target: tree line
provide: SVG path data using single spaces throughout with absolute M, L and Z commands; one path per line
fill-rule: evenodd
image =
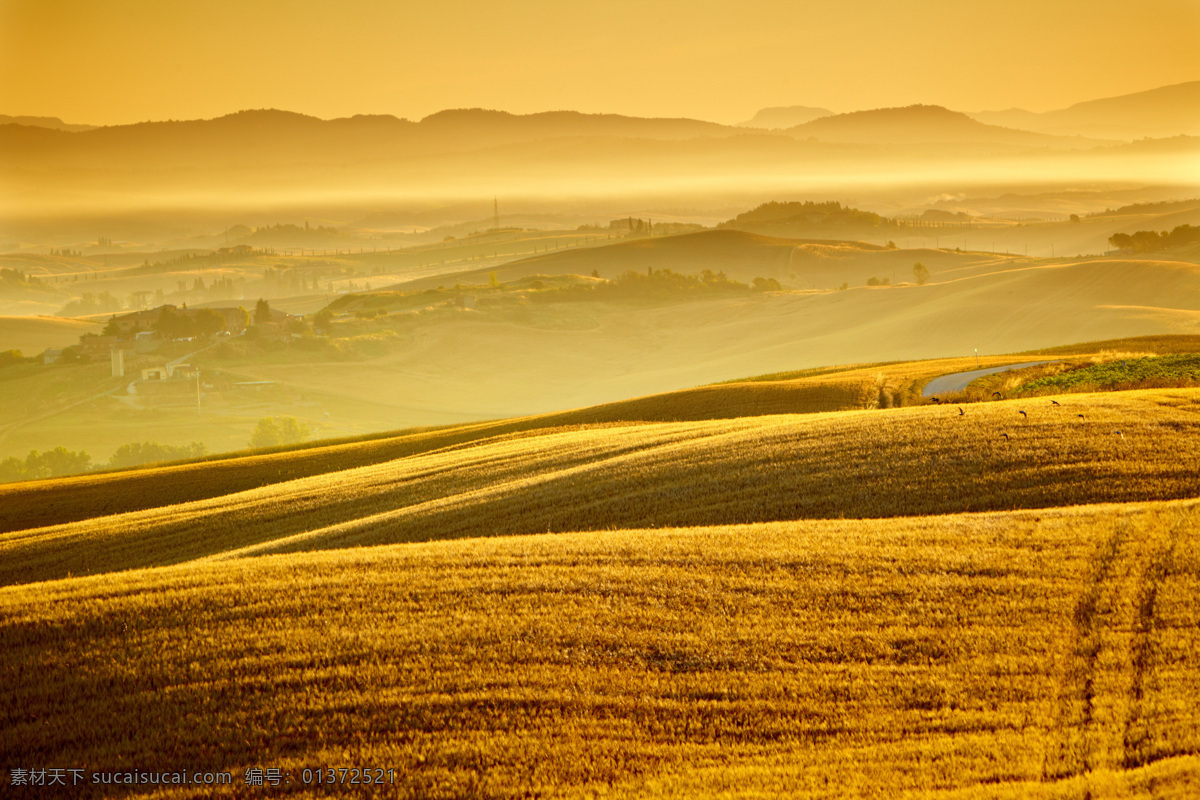
M 148 441 L 123 445 L 114 452 L 106 465 L 93 465 L 91 456 L 84 451 L 70 451 L 62 446 L 44 452 L 32 451 L 23 459 L 12 457 L 0 461 L 0 482 L 45 479 L 86 472 L 94 468 L 125 468 L 149 463 L 199 457 L 207 453 L 205 445 L 197 441 L 185 446 L 173 446 Z
M 1111 236 L 1108 241 L 1116 249 L 1129 252 L 1141 253 L 1160 252 L 1175 247 L 1200 242 L 1200 228 L 1185 223 L 1169 231 L 1138 231 L 1132 234 L 1118 233 Z
M 177 446 L 146 441 L 125 444 L 116 449 L 106 464 L 93 464 L 90 455 L 84 451 L 71 451 L 62 446 L 44 452 L 32 451 L 24 458 L 10 457 L 0 461 L 0 483 L 61 477 L 101 469 L 122 469 L 154 463 L 200 458 L 208 454 L 206 446 L 200 442 Z M 309 425 L 291 416 L 262 417 L 247 443 L 253 448 L 276 447 L 304 442 L 312 436 L 313 430 Z

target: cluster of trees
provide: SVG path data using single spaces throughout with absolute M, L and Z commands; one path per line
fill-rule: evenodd
M 313 433 L 311 427 L 291 416 L 263 417 L 258 423 L 249 441 L 249 446 L 253 448 L 262 448 L 301 443 L 309 439 Z
M 186 309 L 180 310 L 164 304 L 152 328 L 162 337 L 168 340 L 199 337 L 208 338 L 225 329 L 227 320 L 224 315 L 216 310 L 205 308 L 190 314 Z M 115 321 L 110 321 L 110 325 L 115 325 Z M 107 326 L 104 332 L 109 332 Z
M 873 227 L 897 225 L 895 221 L 877 214 L 845 206 L 836 201 L 822 202 L 783 202 L 771 201 L 739 215 L 731 220 L 722 223 L 717 227 L 762 232 L 792 228 L 805 228 L 830 226 L 847 227 Z
M 208 454 L 205 445 L 199 442 L 194 442 L 184 446 L 176 446 L 147 441 L 139 443 L 132 443 L 120 446 L 110 458 L 108 466 L 112 468 L 123 468 L 164 461 L 172 461 L 200 457 Z
M 263 281 L 268 289 L 299 291 L 311 290 L 316 291 L 320 290 L 319 280 L 322 274 L 318 271 L 302 271 L 295 269 L 284 269 L 266 268 L 263 273 Z
M 5 268 L 0 268 L 0 284 L 7 284 L 15 286 L 30 286 L 41 285 L 42 281 L 23 272 L 18 270 Z
M 645 273 L 629 270 L 621 274 L 608 285 L 622 292 L 647 293 L 659 293 L 665 290 L 668 293 L 683 292 L 696 290 L 737 291 L 749 290 L 749 285 L 728 278 L 723 271 L 715 272 L 709 269 L 703 269 L 699 275 L 689 275 L 675 272 L 669 269 L 655 270 L 649 267 Z M 757 278 L 758 286 L 767 281 L 773 281 L 775 287 L 781 288 L 776 280 Z
M 0 482 L 7 482 L 51 478 L 81 473 L 93 468 L 90 455 L 83 451 L 75 452 L 61 446 L 44 452 L 31 451 L 25 459 L 10 457 L 0 462 Z M 207 454 L 206 446 L 198 441 L 182 447 L 148 442 L 126 444 L 116 450 L 106 465 L 96 465 L 96 467 L 121 468 L 137 466 L 150 463 L 201 457 Z
M 575 285 L 539 292 L 533 297 L 540 301 L 624 299 L 664 298 L 690 294 L 761 291 L 779 291 L 784 288 L 776 278 L 755 277 L 751 284 L 731 279 L 722 271 L 716 272 L 706 268 L 697 275 L 679 273 L 672 270 L 647 268 L 646 273 L 630 270 L 622 273 L 612 280 L 582 285 Z M 529 286 L 536 289 L 542 288 L 535 282 Z M 593 277 L 599 277 L 594 271 Z
M 228 277 L 212 279 L 210 284 L 206 285 L 203 277 L 196 277 L 189 293 L 185 288 L 185 284 L 181 280 L 180 285 L 181 293 L 192 294 L 212 300 L 232 299 L 242 294 L 232 277 Z
M 628 218 L 610 222 L 609 228 L 616 230 L 628 230 L 633 233 L 638 234 L 649 234 L 652 230 L 652 222 L 649 220 L 643 220 L 639 218 L 628 217 Z
M 1143 231 L 1138 231 L 1133 234 L 1116 233 L 1109 238 L 1109 243 L 1115 248 L 1120 250 L 1139 253 L 1158 252 L 1174 247 L 1200 242 L 1200 228 L 1185 224 L 1176 227 L 1169 232 Z
M 250 238 L 261 241 L 273 242 L 281 240 L 288 241 L 306 238 L 312 239 L 316 238 L 325 239 L 331 237 L 345 238 L 346 234 L 334 227 L 317 226 L 313 228 L 307 220 L 303 228 L 293 224 L 276 224 L 272 226 L 263 226 L 255 228 Z
M 4 351 L 0 351 L 0 368 L 21 363 L 25 360 L 22 351 L 14 349 Z
M 108 291 L 104 291 L 99 294 L 85 293 L 78 299 L 70 301 L 57 312 L 57 316 L 70 317 L 119 311 L 123 309 L 123 303 Z
M 48 252 L 50 256 L 65 257 L 76 257 L 74 258 L 82 257 L 81 251 L 73 250 L 66 248 L 60 249 L 52 249 Z
M 10 457 L 0 462 L 0 482 L 38 479 L 55 477 L 87 471 L 91 464 L 91 457 L 85 452 L 68 451 L 65 447 L 60 446 L 52 450 L 40 453 L 35 450 L 30 452 L 24 460 L 14 457 Z

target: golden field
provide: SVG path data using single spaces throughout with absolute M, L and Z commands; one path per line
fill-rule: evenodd
M 357 796 L 420 797 L 630 796 L 1002 798 L 1190 797 L 1200 783 L 1196 590 L 1200 588 L 1200 555 L 1195 501 L 1168 502 L 877 520 L 830 520 L 493 538 L 226 560 L 0 589 L 1 749 L 10 765 L 231 771 L 237 783 L 249 767 L 276 767 L 292 775 L 287 796 L 329 796 L 302 782 L 303 769 L 325 766 L 395 769 L 395 785 L 355 788 Z M 146 793 L 161 797 L 220 796 L 211 786 Z
M 571 411 L 0 487 L 0 753 L 11 768 L 230 772 L 232 783 L 223 787 L 73 786 L 72 795 L 207 796 L 549 797 L 1054 798 L 1194 797 L 1200 785 L 1200 616 L 1194 600 L 1200 585 L 1200 389 L 1151 389 L 982 402 L 883 408 L 883 394 L 909 403 L 929 376 L 975 367 L 975 358 L 782 374 Z M 312 769 L 382 769 L 384 785 L 318 786 Z M 246 787 L 250 768 L 280 769 L 280 786 Z M 1144 349 L 1171 351 L 1174 339 Z
M 349 447 L 319 448 L 232 462 L 206 479 L 204 462 L 147 475 L 139 471 L 12 485 L 3 490 L 8 533 L 0 534 L 0 583 L 28 582 L 137 567 L 161 566 L 248 549 L 251 553 L 320 549 L 469 537 L 656 526 L 699 526 L 808 518 L 909 516 L 1094 503 L 1186 498 L 1200 495 L 1200 391 L 1181 389 L 1069 396 L 1057 407 L 1045 399 L 972 404 L 964 408 L 939 406 L 686 422 L 537 428 L 458 442 L 446 433 L 435 432 Z M 415 453 L 349 469 L 328 469 L 337 460 L 388 447 Z M 159 498 L 159 506 L 104 516 L 104 493 L 119 505 L 124 491 L 133 492 L 132 501 Z M 83 514 L 83 502 L 92 502 L 92 517 L 44 527 L 57 499 Z M 220 490 L 221 479 L 242 480 L 256 469 L 264 485 L 239 491 Z M 175 491 L 199 492 L 203 499 L 167 504 Z M 308 476 L 280 482 L 276 472 L 287 468 Z

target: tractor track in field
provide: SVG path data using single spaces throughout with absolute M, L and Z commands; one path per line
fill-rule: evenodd
M 1171 569 L 1177 540 L 1190 520 L 1189 516 L 1167 529 L 1136 529 L 1130 520 L 1120 520 L 1093 558 L 1090 573 L 1072 615 L 1073 627 L 1068 663 L 1061 678 L 1052 730 L 1057 732 L 1048 749 L 1043 767 L 1043 781 L 1054 781 L 1102 769 L 1131 769 L 1154 762 L 1152 705 L 1147 698 L 1159 625 L 1157 615 L 1159 590 Z

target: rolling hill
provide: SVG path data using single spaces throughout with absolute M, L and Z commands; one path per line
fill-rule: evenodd
M 495 415 L 523 415 L 598 404 L 757 374 L 837 363 L 904 360 L 978 351 L 984 354 L 1032 350 L 1061 342 L 1164 333 L 1193 333 L 1200 314 L 1200 267 L 1191 263 L 1148 260 L 1087 260 L 1043 263 L 979 254 L 944 254 L 943 260 L 926 259 L 923 251 L 870 251 L 862 262 L 856 249 L 843 261 L 837 248 L 796 255 L 794 285 L 808 281 L 822 292 L 757 293 L 662 304 L 536 303 L 536 291 L 526 291 L 526 303 L 493 312 L 484 307 L 486 289 L 479 290 L 477 309 L 417 314 L 402 347 L 372 361 L 369 371 L 354 363 L 326 363 L 321 380 L 292 365 L 248 365 L 238 368 L 258 380 L 273 380 L 342 398 L 372 397 L 395 408 L 397 417 L 411 424 L 444 424 Z M 929 267 L 933 276 L 928 286 L 862 286 L 871 275 L 911 281 L 913 263 L 919 259 Z M 849 291 L 826 291 L 850 280 Z
M 915 798 L 1184 796 L 1200 777 L 1196 592 L 1200 589 L 1195 462 L 1200 389 L 1077 395 L 1019 418 L 1017 400 L 972 405 L 965 418 L 939 406 L 692 422 L 536 427 L 424 445 L 348 470 L 319 448 L 245 459 L 268 485 L 177 505 L 169 494 L 203 474 L 176 468 L 114 474 L 113 497 L 146 480 L 164 494 L 158 508 L 0 534 L 0 749 L 21 763 L 84 765 L 76 796 L 106 796 L 93 773 L 148 769 L 202 776 L 191 786 L 145 787 L 151 797 L 241 797 L 249 771 L 268 763 L 303 796 L 352 779 L 363 796 L 695 796 L 719 790 L 730 796 L 875 797 L 881 785 Z M 78 483 L 69 479 L 6 493 L 3 508 L 47 508 L 31 491 Z M 274 483 L 277 458 L 329 470 Z
M 222 371 L 238 382 L 273 381 L 271 392 L 207 396 L 200 416 L 193 405 L 159 409 L 108 379 L 106 363 L 54 369 L 73 389 L 69 397 L 35 374 L 0 374 L 0 395 L 10 415 L 0 434 L 0 458 L 67 445 L 103 462 L 120 445 L 145 439 L 178 445 L 201 440 L 212 453 L 244 447 L 259 417 L 281 414 L 296 416 L 329 437 L 556 412 L 701 386 L 749 374 L 776 373 L 834 363 L 905 361 L 954 354 L 998 354 L 1040 349 L 1068 341 L 1197 331 L 1200 266 L 1162 259 L 1068 259 L 1041 261 L 979 253 L 787 243 L 732 231 L 709 231 L 699 236 L 736 244 L 713 269 L 749 279 L 789 253 L 790 271 L 778 275 L 790 292 L 751 291 L 605 300 L 555 295 L 556 280 L 530 277 L 492 291 L 481 274 L 475 288 L 404 296 L 385 318 L 357 320 L 354 309 L 387 309 L 388 296 L 365 293 L 341 300 L 349 317 L 331 345 L 239 356 L 237 344 L 190 358 L 208 376 Z M 709 249 L 686 236 L 629 241 L 620 262 L 597 270 L 646 270 L 644 257 L 662 250 L 673 260 L 660 262 L 694 274 L 707 265 L 688 256 Z M 571 249 L 545 261 L 520 265 L 520 271 L 590 271 L 572 258 L 602 251 Z M 932 272 L 927 286 L 913 285 L 912 265 L 919 260 Z M 461 307 L 454 298 L 474 296 L 474 308 Z M 901 285 L 866 286 L 872 276 Z M 436 283 L 451 286 L 462 277 L 443 276 Z
M 915 105 L 906 107 L 868 110 L 828 116 L 786 129 L 789 134 L 799 137 L 814 137 L 823 141 L 850 143 L 892 144 L 935 143 L 984 144 L 1029 147 L 1082 147 L 1096 143 L 1058 137 L 981 123 L 962 113 L 931 105 Z
M 0 537 L 0 583 L 11 584 L 178 563 L 199 558 L 334 549 L 478 536 L 634 528 L 706 526 L 799 519 L 895 517 L 1195 497 L 1200 489 L 1193 465 L 1200 457 L 1200 427 L 1191 411 L 1197 390 L 1163 390 L 1125 395 L 1075 395 L 1061 408 L 1042 401 L 1030 420 L 1016 414 L 1029 400 L 974 405 L 967 416 L 938 406 L 797 416 L 786 414 L 691 422 L 622 424 L 584 428 L 556 426 L 492 436 L 348 470 L 337 470 L 201 500 L 6 534 Z M 35 516 L 40 485 L 4 488 L 8 515 Z M 106 481 L 117 498 L 138 473 Z M 189 480 L 195 469 L 161 472 L 160 480 Z M 1172 458 L 1161 459 L 1162 436 L 1172 437 Z M 327 455 L 319 450 L 306 456 L 322 464 Z
M 51 317 L 9 316 L 0 316 L 0 350 L 18 349 L 26 356 L 38 355 L 48 348 L 62 348 L 77 344 L 80 336 L 86 333 L 98 333 L 103 326 L 98 323 L 80 320 Z
M 627 271 L 666 270 L 695 275 L 706 269 L 725 273 L 730 279 L 748 283 L 756 277 L 775 278 L 789 288 L 834 288 L 844 281 L 859 283 L 876 274 L 889 274 L 902 261 L 910 271 L 913 260 L 925 259 L 948 267 L 995 260 L 991 256 L 928 251 L 897 251 L 867 242 L 826 238 L 808 239 L 783 238 L 730 228 L 655 238 L 633 239 L 599 247 L 567 250 L 517 260 L 498 266 L 423 278 L 387 288 L 411 291 L 456 284 L 481 286 L 488 284 L 493 273 L 501 283 L 537 275 L 593 275 L 610 280 Z M 830 226 L 801 225 L 804 230 L 830 232 Z M 875 235 L 887 235 L 886 229 L 874 229 Z M 851 233 L 859 229 L 849 226 Z

